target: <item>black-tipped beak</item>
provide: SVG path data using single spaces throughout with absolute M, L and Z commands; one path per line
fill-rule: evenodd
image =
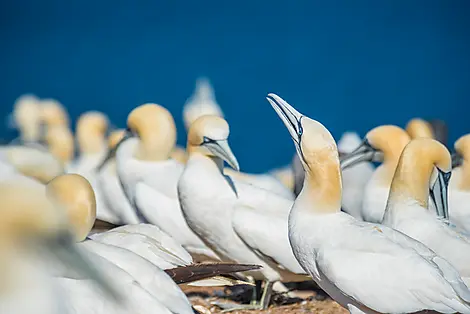
M 448 206 L 448 186 L 451 176 L 451 172 L 445 172 L 441 170 L 436 167 L 438 174 L 437 179 L 433 185 L 430 189 L 430 197 L 434 204 L 436 209 L 436 213 L 439 218 L 449 219 Z
M 130 130 L 126 130 L 126 131 L 123 137 L 113 148 L 109 149 L 107 154 L 105 158 L 103 160 L 97 167 L 95 170 L 96 173 L 99 173 L 109 160 L 110 160 L 115 157 L 117 150 L 122 143 L 128 139 L 134 136 L 132 132 Z
M 452 154 L 452 168 L 455 168 L 461 166 L 463 163 L 463 156 L 460 154 L 456 152 L 457 153 Z
M 375 161 L 376 157 L 379 155 L 379 151 L 372 147 L 367 140 L 364 140 L 363 143 L 352 152 L 340 156 L 341 169 L 344 170 L 351 167 L 363 162 L 370 162 Z
M 303 115 L 296 110 L 284 100 L 278 96 L 272 93 L 269 93 L 267 99 L 273 108 L 284 123 L 296 145 L 300 145 L 301 138 L 303 133 L 301 122 Z

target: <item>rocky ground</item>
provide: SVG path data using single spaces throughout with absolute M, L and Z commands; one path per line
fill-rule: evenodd
M 294 314 L 307 313 L 348 313 L 345 309 L 329 298 L 323 292 L 316 290 L 311 290 L 304 289 L 300 290 L 294 290 L 295 294 L 300 298 L 293 299 L 277 294 L 273 296 L 272 303 L 268 309 L 264 310 L 253 310 L 249 311 L 245 310 L 240 310 L 229 312 L 235 314 L 256 314 L 260 313 L 279 314 L 290 313 Z M 199 287 L 183 286 L 182 289 L 187 295 L 196 310 L 203 314 L 222 313 L 222 309 L 212 303 L 216 302 L 246 303 L 250 298 L 251 292 L 240 287 L 232 289 L 205 287 Z

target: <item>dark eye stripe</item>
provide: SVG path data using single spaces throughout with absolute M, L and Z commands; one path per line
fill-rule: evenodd
M 205 136 L 203 136 L 203 141 L 200 145 L 208 144 L 211 143 L 215 143 L 216 141 Z

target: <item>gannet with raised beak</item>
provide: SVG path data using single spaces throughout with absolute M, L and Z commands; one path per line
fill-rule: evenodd
M 432 139 L 420 138 L 411 141 L 403 151 L 391 185 L 390 195 L 382 224 L 389 226 L 421 242 L 451 263 L 460 273 L 466 283 L 470 283 L 470 240 L 450 226 L 444 220 L 448 218 L 447 193 L 448 185 L 451 173 L 451 157 L 444 145 Z M 435 205 L 433 209 L 429 209 L 429 197 Z
M 145 104 L 136 108 L 129 114 L 127 122 L 128 132 L 116 147 L 116 162 L 118 175 L 126 195 L 130 203 L 139 214 L 139 218 L 156 225 L 172 237 L 180 244 L 193 254 L 206 256 L 212 259 L 218 258 L 199 238 L 188 226 L 181 211 L 177 191 L 177 183 L 183 170 L 183 165 L 177 161 L 170 158 L 170 154 L 176 142 L 176 127 L 171 113 L 162 106 L 155 104 Z
M 76 277 L 87 278 L 90 283 L 95 282 L 106 294 L 101 297 L 111 302 L 117 299 L 120 294 L 116 290 L 98 271 L 96 264 L 91 262 L 76 246 L 73 242 L 73 237 L 69 230 L 69 224 L 66 216 L 48 201 L 43 190 L 12 181 L 0 183 L 0 196 L 2 203 L 0 210 L 2 218 L 0 224 L 0 265 L 0 313 L 67 313 L 66 304 L 72 296 L 64 293 L 62 285 L 57 283 L 50 275 L 49 268 L 51 263 L 63 265 L 72 271 Z
M 470 234 L 470 133 L 459 138 L 454 144 L 455 152 L 452 157 L 452 166 L 454 167 L 450 181 L 449 188 L 449 218 L 452 223 L 462 230 Z
M 379 223 L 382 221 L 389 193 L 390 186 L 401 152 L 411 139 L 404 129 L 391 125 L 385 125 L 374 128 L 367 133 L 363 142 L 357 149 L 341 158 L 341 166 L 343 171 L 346 169 L 362 162 L 379 161 L 383 161 L 381 165 L 377 167 L 366 185 L 365 189 L 361 215 L 362 219 L 369 222 Z
M 353 313 L 408 313 L 430 310 L 445 313 L 470 313 L 470 292 L 455 269 L 445 260 L 420 243 L 394 230 L 387 227 L 360 221 L 349 215 L 341 212 L 341 175 L 338 151 L 333 137 L 322 124 L 301 114 L 277 95 L 269 94 L 269 101 L 289 131 L 305 170 L 305 178 L 303 188 L 295 201 L 289 217 L 289 238 L 295 255 L 301 265 L 313 278 L 333 299 Z

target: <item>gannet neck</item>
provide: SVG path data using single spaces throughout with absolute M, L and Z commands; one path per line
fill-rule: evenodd
M 419 138 L 432 138 L 433 140 L 434 136 L 433 131 L 431 125 L 426 121 L 422 119 L 416 118 L 414 118 L 408 123 L 406 127 L 406 131 L 412 139 Z
M 51 202 L 65 210 L 66 214 L 73 229 L 73 234 L 75 235 L 76 241 L 83 241 L 91 230 L 96 218 L 96 201 L 94 192 L 89 182 L 83 177 L 77 174 L 65 174 L 57 177 L 47 184 L 46 193 Z
M 52 155 L 61 161 L 63 165 L 67 165 L 73 159 L 74 155 L 74 139 L 73 135 L 71 131 L 68 127 L 60 126 L 56 126 L 47 129 L 45 139 L 49 149 Z
M 204 164 L 208 169 L 209 170 L 216 170 L 223 175 L 224 171 L 224 162 L 221 158 L 214 156 L 209 156 L 203 152 L 198 151 L 194 151 L 189 154 L 189 159 L 196 160 L 199 162 Z
M 461 190 L 470 191 L 470 133 L 461 137 L 455 142 L 454 147 L 456 152 L 463 158 L 462 165 L 458 167 L 453 171 L 457 175 L 453 176 L 452 181 L 457 180 L 452 184 Z
M 188 159 L 188 154 L 187 156 L 186 150 L 181 147 L 177 146 L 175 146 L 171 153 L 171 158 L 172 158 L 183 164 L 185 164 L 186 163 Z
M 304 186 L 296 201 L 305 202 L 306 204 L 306 208 L 316 213 L 332 213 L 339 212 L 341 208 L 342 189 L 341 188 L 342 182 L 338 156 L 331 156 L 330 152 L 323 154 L 318 154 L 315 160 L 308 162 L 308 167 L 305 172 Z
M 99 112 L 93 112 L 88 112 L 81 115 L 77 123 L 76 130 L 76 134 L 80 153 L 84 155 L 101 153 L 104 149 L 106 145 L 105 135 L 108 127 L 108 120 L 106 116 Z
M 140 140 L 134 156 L 140 160 L 151 161 L 158 161 L 167 160 L 170 156 L 171 152 L 176 144 L 176 128 L 174 120 L 170 112 L 165 108 L 157 104 L 149 103 L 136 108 L 128 115 L 127 125 L 130 130 L 137 134 Z
M 411 141 L 404 149 L 399 161 L 391 186 L 388 204 L 391 205 L 401 204 L 405 202 L 414 201 L 424 208 L 428 208 L 429 190 L 431 177 L 435 166 L 447 172 L 451 170 L 451 158 L 449 153 L 445 147 L 440 143 L 434 140 L 430 139 L 419 138 Z

